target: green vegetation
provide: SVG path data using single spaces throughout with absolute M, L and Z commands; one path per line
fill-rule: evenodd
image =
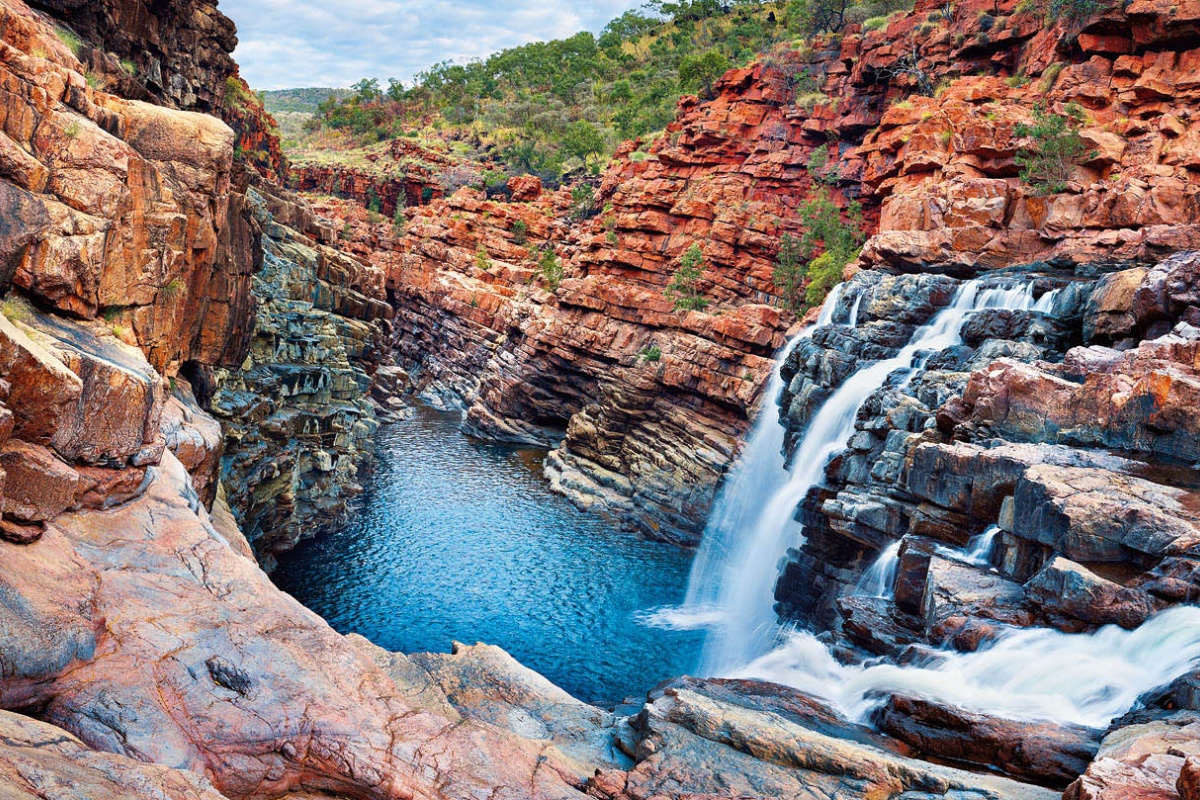
M 642 350 L 639 357 L 645 362 L 658 362 L 662 356 L 661 348 L 656 345 L 650 345 Z
M 131 60 L 127 58 L 120 60 L 120 65 L 123 71 L 131 77 L 136 77 L 138 73 L 137 65 Z
M 820 304 L 834 285 L 840 282 L 845 267 L 858 256 L 865 238 L 862 228 L 862 208 L 857 202 L 852 202 L 845 212 L 846 220 L 826 189 L 822 189 L 801 208 L 800 216 L 803 232 L 798 239 L 786 233 L 782 237 L 773 275 L 773 280 L 785 304 L 796 313 Z
M 397 202 L 394 214 L 392 220 L 392 227 L 393 235 L 398 238 L 404 235 L 407 224 L 407 219 L 405 215 L 405 206 L 403 202 L 403 196 Z
M 63 132 L 65 137 L 69 139 L 74 139 L 78 137 L 81 132 L 81 123 L 77 120 L 72 120 L 66 127 Z
M 252 103 L 252 94 L 238 78 L 231 76 L 226 79 L 223 101 L 224 107 L 229 110 L 244 110 Z
M 303 88 L 260 92 L 260 96 L 266 109 L 272 114 L 289 113 L 302 113 L 311 115 L 316 113 L 320 104 L 330 99 L 341 100 L 351 96 L 353 92 L 347 89 L 325 88 Z
M 65 28 L 55 27 L 55 34 L 68 48 L 76 57 L 80 56 L 83 46 L 83 41 L 73 32 Z
M 1038 103 L 1033 110 L 1034 124 L 1017 124 L 1013 130 L 1017 136 L 1031 140 L 1031 147 L 1019 149 L 1015 161 L 1021 168 L 1020 177 L 1040 196 L 1064 191 L 1077 166 L 1089 153 L 1079 131 L 1085 119 L 1083 109 L 1075 103 L 1067 104 L 1064 116 L 1050 112 L 1043 103 Z
M 828 143 L 815 148 L 810 157 L 807 167 L 813 179 L 818 182 L 831 185 L 835 184 L 841 179 L 840 168 L 837 163 L 831 163 Z
M 599 205 L 593 186 L 586 184 L 581 184 L 572 188 L 571 193 L 572 200 L 571 207 L 571 214 L 572 218 L 580 220 L 591 218 L 599 211 Z
M 103 76 L 89 70 L 84 71 L 85 80 L 88 86 L 97 91 L 105 91 L 108 87 L 108 80 Z
M 179 277 L 173 279 L 161 289 L 161 293 L 164 299 L 169 302 L 174 300 L 182 294 L 186 288 L 186 283 Z
M 11 293 L 0 302 L 0 313 L 13 322 L 32 323 L 34 316 L 33 308 L 23 297 Z
M 519 219 L 514 221 L 510 229 L 513 237 L 513 243 L 519 245 L 525 245 L 528 239 L 528 224 Z
M 490 270 L 492 263 L 487 249 L 484 243 L 480 242 L 477 247 L 475 254 L 475 266 L 482 271 L 486 271 Z
M 556 292 L 563 277 L 563 269 L 553 249 L 548 246 L 539 258 L 539 271 L 542 279 L 551 292 Z
M 705 268 L 703 252 L 699 243 L 694 243 L 683 255 L 680 259 L 679 265 L 665 291 L 666 296 L 674 301 L 674 310 L 703 310 L 708 306 L 710 301 L 702 295 L 699 287 Z
M 712 98 L 714 84 L 731 66 L 729 59 L 719 50 L 714 49 L 703 53 L 686 55 L 681 61 L 679 67 L 679 82 L 682 89 L 699 92 L 702 98 Z
M 360 146 L 416 133 L 428 139 L 443 135 L 503 161 L 511 173 L 535 173 L 551 184 L 567 173 L 597 171 L 619 141 L 660 131 L 674 118 L 676 101 L 684 91 L 709 94 L 727 67 L 746 64 L 778 43 L 790 40 L 785 0 L 688 0 L 672 3 L 655 0 L 612 21 L 598 37 L 587 31 L 561 40 L 523 45 L 468 64 L 441 63 L 420 74 L 412 87 L 391 79 L 384 85 L 372 78 L 358 82 L 348 96 L 330 96 L 319 104 L 306 135 L 338 133 Z M 301 109 L 323 90 L 264 94 L 268 109 Z

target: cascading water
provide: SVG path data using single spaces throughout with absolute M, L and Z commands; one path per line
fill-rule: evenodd
M 1067 635 L 1050 629 L 1013 629 L 1002 632 L 988 648 L 972 653 L 939 653 L 926 664 L 901 666 L 884 663 L 843 665 L 814 634 L 783 630 L 774 619 L 772 589 L 781 556 L 802 541 L 793 513 L 834 454 L 845 448 L 861 405 L 895 371 L 907 368 L 906 383 L 931 354 L 958 343 L 963 324 L 975 312 L 990 308 L 1052 312 L 1056 293 L 1048 293 L 1034 303 L 1031 284 L 1023 288 L 985 288 L 978 282 L 964 283 L 953 300 L 893 358 L 868 365 L 844 381 L 813 418 L 789 469 L 782 454 L 785 428 L 769 407 L 761 414 L 743 458 L 718 499 L 691 575 L 687 605 L 671 614 L 659 614 L 658 625 L 711 628 L 704 661 L 706 672 L 775 681 L 825 698 L 853 717 L 864 720 L 887 693 L 905 693 L 1017 719 L 1050 719 L 1100 727 L 1135 704 L 1139 692 L 1171 680 L 1200 661 L 1200 607 L 1178 607 L 1159 614 L 1132 632 L 1111 625 L 1092 634 Z M 886 547 L 855 593 L 878 597 L 893 591 L 899 542 Z M 964 556 L 973 563 L 986 564 L 999 531 L 994 526 L 970 542 Z M 768 402 L 778 396 L 783 387 L 778 364 L 766 394 Z M 831 297 L 817 325 L 831 323 L 841 295 Z M 854 301 L 849 323 L 855 326 L 862 293 Z M 785 357 L 810 330 L 787 345 Z
M 901 540 L 892 543 L 882 550 L 876 560 L 866 571 L 856 586 L 853 595 L 862 597 L 892 599 L 895 595 L 894 587 L 899 565 L 899 554 L 901 546 Z
M 717 605 L 719 585 L 711 577 L 719 574 L 738 545 L 739 534 L 755 521 L 757 503 L 775 493 L 787 475 L 783 453 L 785 429 L 779 419 L 777 403 L 784 387 L 781 371 L 787 356 L 819 327 L 831 324 L 846 284 L 839 284 L 828 297 L 815 324 L 804 329 L 787 344 L 776 361 L 763 396 L 763 405 L 749 435 L 740 460 L 719 494 L 692 567 L 685 603 L 681 607 L 661 609 L 645 618 L 646 624 L 677 629 L 723 626 L 727 610 Z M 852 328 L 856 323 L 862 292 L 855 300 L 848 322 Z
M 976 311 L 995 308 L 1027 310 L 1035 306 L 1031 287 L 984 287 L 980 281 L 969 281 L 961 286 L 950 304 L 911 337 L 911 341 L 892 358 L 869 364 L 846 379 L 813 417 L 788 470 L 780 452 L 786 431 L 775 414 L 762 414 L 742 461 L 716 503 L 690 580 L 687 609 L 696 609 L 710 628 L 702 669 L 709 674 L 722 674 L 738 668 L 767 652 L 781 633 L 773 609 L 773 591 L 779 561 L 790 547 L 801 545 L 799 525 L 793 519 L 798 504 L 823 475 L 828 461 L 847 446 L 861 404 L 896 370 L 913 370 L 915 360 L 959 343 L 961 326 Z M 776 369 L 767 397 L 776 397 L 783 385 Z M 831 296 L 822 314 L 832 318 L 840 298 Z
M 1045 719 L 1105 728 L 1113 718 L 1132 707 L 1143 690 L 1164 684 L 1193 667 L 1200 656 L 1200 607 L 1182 606 L 1166 610 L 1131 632 L 1112 625 L 1091 634 L 1066 634 L 1043 628 L 1006 630 L 988 649 L 970 653 L 941 652 L 937 662 L 924 666 L 901 666 L 883 663 L 849 666 L 839 663 L 820 640 L 805 632 L 793 632 L 778 648 L 733 673 L 737 676 L 781 683 L 827 699 L 852 718 L 864 720 L 889 692 L 922 697 L 944 704 L 981 711 L 1013 719 Z
M 998 526 L 993 525 L 977 536 L 973 537 L 968 544 L 966 555 L 971 562 L 982 566 L 989 566 L 991 553 L 1000 530 Z

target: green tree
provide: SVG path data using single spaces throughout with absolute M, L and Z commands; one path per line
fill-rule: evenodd
M 835 33 L 841 30 L 846 21 L 846 12 L 855 4 L 849 0 L 790 0 L 786 10 L 789 29 L 795 33 L 806 36 L 829 32 Z
M 820 304 L 833 286 L 840 282 L 845 267 L 858 256 L 865 238 L 861 205 L 851 201 L 845 212 L 845 220 L 839 206 L 833 201 L 828 190 L 823 188 L 800 208 L 799 216 L 803 232 L 788 258 L 805 259 L 804 276 L 805 281 L 804 300 L 809 307 Z M 799 270 L 793 265 L 792 271 L 785 270 L 776 280 L 777 287 L 790 306 L 798 310 L 798 288 L 794 283 Z
M 807 274 L 807 261 L 798 240 L 786 232 L 781 238 L 780 249 L 776 259 L 773 275 L 773 281 L 787 306 L 795 312 L 799 312 L 803 304 L 805 279 Z
M 552 248 L 547 247 L 539 259 L 539 270 L 543 280 L 551 292 L 556 292 L 564 275 L 563 269 L 558 260 L 557 256 Z
M 1089 153 L 1079 132 L 1085 120 L 1083 109 L 1075 103 L 1067 104 L 1064 116 L 1050 112 L 1043 103 L 1037 103 L 1033 110 L 1034 124 L 1016 124 L 1014 131 L 1016 135 L 1031 140 L 1031 146 L 1018 151 L 1015 160 L 1021 168 L 1020 177 L 1039 195 L 1053 194 L 1064 191 L 1077 166 Z
M 712 96 L 714 83 L 730 68 L 729 59 L 715 48 L 704 53 L 685 56 L 679 65 L 680 86 L 686 89 L 699 90 L 704 97 L 708 98 Z
M 607 145 L 602 134 L 590 121 L 578 120 L 568 125 L 562 137 L 562 146 L 570 155 L 580 158 L 586 166 L 590 158 L 602 156 Z
M 375 78 L 364 78 L 350 88 L 355 92 L 355 96 L 360 102 L 365 103 L 373 102 L 379 99 L 381 95 L 379 80 Z
M 704 310 L 709 304 L 709 300 L 702 296 L 699 286 L 705 270 L 703 251 L 699 243 L 694 243 L 680 258 L 679 265 L 665 291 L 666 296 L 674 301 L 674 310 Z

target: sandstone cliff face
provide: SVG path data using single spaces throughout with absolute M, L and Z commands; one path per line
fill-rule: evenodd
M 244 197 L 236 188 L 231 157 L 232 131 L 213 117 L 118 98 L 90 86 L 83 66 L 48 26 L 19 4 L 3 8 L 6 36 L 5 59 L 3 192 L 6 215 L 0 288 L 16 287 L 41 304 L 71 316 L 104 321 L 130 343 L 141 347 L 154 367 L 171 375 L 187 360 L 214 365 L 239 363 L 246 349 L 254 305 L 248 287 L 257 261 L 244 255 L 257 251 L 258 230 L 244 212 Z

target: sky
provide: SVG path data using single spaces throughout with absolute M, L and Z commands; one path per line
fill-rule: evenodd
M 580 4 L 561 0 L 503 0 L 497 3 L 480 0 L 220 0 L 219 9 L 236 23 L 240 42 L 234 54 L 243 76 L 255 90 L 310 87 L 347 87 L 364 77 L 397 78 L 409 85 L 415 74 L 443 60 L 465 61 L 528 42 L 566 37 L 581 30 L 600 31 L 608 21 L 631 8 L 642 5 L 643 0 L 597 0 Z

